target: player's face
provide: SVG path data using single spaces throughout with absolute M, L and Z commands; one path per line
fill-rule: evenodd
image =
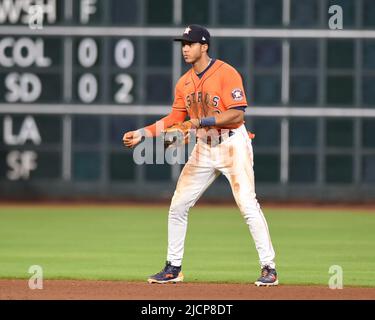
M 186 63 L 193 64 L 199 60 L 201 58 L 204 51 L 202 47 L 203 45 L 199 43 L 194 43 L 183 41 L 182 44 L 182 54 L 184 59 Z

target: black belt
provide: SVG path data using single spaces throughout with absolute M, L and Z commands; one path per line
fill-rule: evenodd
M 218 143 L 215 144 L 219 144 L 220 144 L 228 138 L 235 134 L 235 132 L 231 130 L 229 130 L 228 135 L 225 139 L 224 136 L 225 135 L 228 133 L 222 134 L 221 134 L 218 136 Z M 200 139 L 204 142 L 210 145 L 214 144 L 215 141 L 217 141 L 216 139 L 212 139 L 212 137 L 210 136 L 205 137 L 207 138 L 206 140 Z M 214 138 L 216 138 L 215 136 Z
M 219 144 L 223 142 L 225 139 L 224 140 L 222 135 L 219 135 Z M 228 137 L 228 138 L 232 136 L 235 132 L 231 130 L 229 130 Z

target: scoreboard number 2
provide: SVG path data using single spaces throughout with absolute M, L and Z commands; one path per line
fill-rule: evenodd
M 116 82 L 121 85 L 120 89 L 116 93 L 114 98 L 117 103 L 123 103 L 127 104 L 132 103 L 133 99 L 133 97 L 130 93 L 133 87 L 133 80 L 130 75 L 126 74 L 118 74 L 116 78 Z

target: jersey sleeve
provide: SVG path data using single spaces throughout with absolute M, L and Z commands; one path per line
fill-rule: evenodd
M 225 72 L 222 83 L 222 92 L 221 96 L 224 107 L 227 109 L 238 107 L 247 107 L 247 101 L 245 93 L 241 76 L 233 67 L 229 67 Z
M 162 130 L 179 122 L 183 122 L 186 118 L 187 112 L 186 110 L 181 110 L 173 109 L 173 107 L 171 113 L 161 119 L 155 123 L 148 126 L 144 128 L 149 135 L 147 136 L 159 136 Z
M 173 101 L 172 109 L 180 111 L 184 111 L 186 110 L 184 98 L 183 93 L 181 89 L 181 81 L 179 81 L 176 85 L 175 90 L 174 103 Z

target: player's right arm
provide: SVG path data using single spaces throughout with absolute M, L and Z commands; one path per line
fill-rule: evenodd
M 143 136 L 150 137 L 154 137 L 160 135 L 161 131 L 168 127 L 179 122 L 183 122 L 185 120 L 187 113 L 182 92 L 180 89 L 181 78 L 180 80 L 176 85 L 174 102 L 172 107 L 172 111 L 165 117 L 159 120 L 155 123 L 148 126 L 144 128 L 133 131 L 126 132 L 123 136 L 123 142 L 126 147 L 132 148 L 141 142 Z

